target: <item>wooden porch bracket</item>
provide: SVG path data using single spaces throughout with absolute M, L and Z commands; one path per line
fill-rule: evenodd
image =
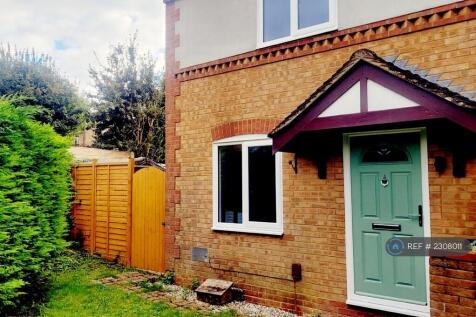
M 295 152 L 293 160 L 289 160 L 288 163 L 290 165 L 296 175 L 298 172 L 298 157 L 296 153 Z
M 452 169 L 453 175 L 456 178 L 461 178 L 466 177 L 466 165 L 468 158 L 463 146 L 461 145 L 457 145 L 453 150 L 453 159 L 452 163 L 453 167 Z
M 319 179 L 327 179 L 327 157 L 322 156 L 318 156 L 320 157 L 315 158 L 314 162 L 317 168 L 317 175 Z

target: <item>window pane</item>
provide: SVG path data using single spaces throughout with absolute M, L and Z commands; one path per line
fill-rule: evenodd
M 367 149 L 363 156 L 362 162 L 371 162 L 375 163 L 382 162 L 388 162 L 409 161 L 406 152 L 402 149 L 392 144 L 386 143 L 381 143 L 368 149 Z
M 272 154 L 272 146 L 259 146 L 257 147 L 248 147 L 249 155 L 249 220 L 259 222 L 267 222 L 276 223 L 276 194 L 275 171 L 275 158 Z
M 298 9 L 299 13 L 298 19 L 299 29 L 308 27 L 324 23 L 329 21 L 329 0 L 298 0 Z
M 263 41 L 268 41 L 288 36 L 290 35 L 290 0 L 263 0 Z
M 219 221 L 227 223 L 242 223 L 242 154 L 241 145 L 231 145 L 229 146 L 222 146 L 218 147 L 218 156 L 219 164 L 218 168 L 219 178 L 219 200 L 218 204 L 219 208 Z

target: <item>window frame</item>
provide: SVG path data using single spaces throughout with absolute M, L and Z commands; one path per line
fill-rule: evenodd
M 283 235 L 283 198 L 282 155 L 281 151 L 275 154 L 275 175 L 276 197 L 276 223 L 256 222 L 249 221 L 249 189 L 248 148 L 255 146 L 268 146 L 272 145 L 272 140 L 263 134 L 257 134 L 253 135 L 244 135 L 232 137 L 215 141 L 212 146 L 213 182 L 213 223 L 212 230 L 217 231 L 225 231 L 273 235 Z M 243 221 L 241 224 L 237 223 L 229 223 L 219 222 L 219 208 L 218 203 L 219 199 L 218 150 L 219 146 L 235 145 L 242 145 L 242 217 Z
M 258 15 L 257 28 L 257 48 L 261 48 L 278 44 L 310 36 L 335 30 L 338 28 L 337 8 L 338 4 L 337 0 L 329 0 L 329 21 L 327 22 L 301 29 L 299 29 L 298 14 L 299 16 L 298 4 L 298 0 L 291 0 L 290 9 L 290 35 L 285 37 L 280 38 L 269 41 L 264 41 L 263 37 L 264 33 L 264 19 L 263 0 L 257 0 Z

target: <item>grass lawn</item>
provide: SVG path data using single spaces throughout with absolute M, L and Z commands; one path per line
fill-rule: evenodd
M 60 259 L 60 268 L 53 274 L 52 285 L 48 300 L 40 309 L 40 316 L 72 316 L 76 317 L 107 316 L 180 316 L 188 317 L 205 316 L 194 311 L 188 310 L 180 310 L 161 303 L 154 303 L 141 298 L 135 293 L 129 293 L 115 286 L 107 286 L 93 283 L 95 279 L 113 276 L 125 270 L 118 266 L 111 265 L 95 258 L 83 257 L 73 253 Z M 209 316 L 229 317 L 234 316 L 234 312 L 226 312 Z

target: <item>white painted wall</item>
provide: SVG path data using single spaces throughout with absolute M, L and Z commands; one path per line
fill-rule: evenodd
M 176 25 L 176 31 L 180 36 L 180 46 L 176 51 L 176 58 L 180 63 L 180 67 L 186 67 L 250 51 L 257 48 L 257 0 L 176 0 L 176 5 L 180 10 L 180 20 Z M 402 15 L 458 1 L 452 0 L 398 0 L 394 1 L 382 0 L 338 0 L 338 28 L 343 29 Z
M 257 0 L 177 0 L 176 5 L 180 10 L 180 20 L 176 25 L 176 33 L 180 35 L 180 47 L 176 49 L 176 58 L 180 63 L 180 67 L 186 67 L 226 57 L 256 49 L 257 37 Z
M 368 111 L 379 111 L 404 108 L 420 106 L 417 103 L 396 92 L 381 85 L 369 79 L 367 82 L 367 101 Z M 319 116 L 321 118 L 342 115 L 361 113 L 361 91 L 360 82 L 357 82 L 322 112 Z
M 360 25 L 382 20 L 435 7 L 459 1 L 449 0 L 396 0 L 392 1 L 386 0 L 339 0 L 339 11 L 338 15 L 339 19 L 339 29 L 344 29 Z
M 369 111 L 377 111 L 413 107 L 418 106 L 417 103 L 369 79 L 367 82 L 368 110 Z
M 325 110 L 318 117 L 327 117 L 340 115 L 360 113 L 361 109 L 360 88 L 360 81 L 355 84 L 343 94 L 335 101 Z

